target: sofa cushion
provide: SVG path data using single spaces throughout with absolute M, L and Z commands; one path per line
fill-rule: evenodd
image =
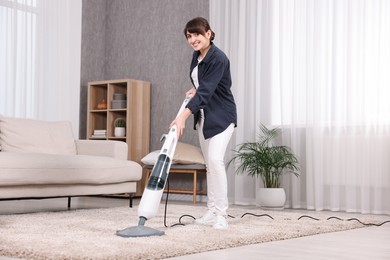
M 76 146 L 70 122 L 64 121 L 53 122 L 29 119 L 15 118 L 0 116 L 0 145 L 3 152 L 15 152 L 36 153 L 59 154 L 67 154 L 72 155 L 76 154 Z
M 186 143 L 178 142 L 177 145 L 174 156 L 173 161 L 179 164 L 205 164 L 205 160 L 204 159 L 203 154 L 200 148 Z
M 205 161 L 202 152 L 200 148 L 186 143 L 178 142 L 175 151 L 172 161 L 172 164 L 205 164 Z M 145 156 L 141 159 L 141 162 L 146 165 L 154 165 L 157 160 L 161 150 L 156 150 L 151 152 Z
M 98 185 L 105 184 L 119 183 L 140 180 L 142 176 L 142 168 L 137 162 L 107 157 L 80 155 L 57 155 L 49 154 L 0 152 L 0 187 L 5 186 L 36 185 L 61 185 L 94 184 Z

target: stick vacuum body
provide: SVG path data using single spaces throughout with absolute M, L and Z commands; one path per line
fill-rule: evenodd
M 137 227 L 131 227 L 117 232 L 117 235 L 125 237 L 137 237 L 144 236 L 163 235 L 164 232 L 143 226 L 146 221 L 156 216 L 159 208 L 162 196 L 169 173 L 178 140 L 176 124 L 169 129 L 168 134 L 164 135 L 162 139 L 165 140 L 163 146 L 155 163 L 148 181 L 147 185 L 144 190 L 138 209 L 139 223 Z M 178 112 L 177 116 L 183 111 L 190 100 L 192 96 L 187 96 L 183 102 Z
M 153 168 L 147 185 L 143 193 L 138 209 L 138 216 L 143 217 L 147 219 L 151 219 L 157 214 L 161 199 L 165 186 L 169 173 L 170 168 L 178 139 L 177 140 L 176 126 L 174 125 L 170 130 L 166 138 L 165 142 L 155 163 Z

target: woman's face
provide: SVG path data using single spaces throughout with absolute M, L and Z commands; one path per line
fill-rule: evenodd
M 196 51 L 200 51 L 204 50 L 208 48 L 210 44 L 211 31 L 210 30 L 204 34 L 206 35 L 204 36 L 201 34 L 195 33 L 191 33 L 187 32 L 186 37 L 187 35 L 187 40 L 190 46 Z

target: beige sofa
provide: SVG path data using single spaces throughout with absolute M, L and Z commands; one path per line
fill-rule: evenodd
M 130 198 L 130 206 L 132 206 L 132 196 L 136 191 L 136 183 L 142 178 L 142 167 L 138 163 L 127 160 L 127 143 L 118 141 L 98 140 L 75 140 L 73 136 L 70 122 L 50 122 L 38 120 L 4 117 L 0 115 L 0 200 L 21 199 L 32 199 L 56 197 L 68 197 L 68 207 L 70 207 L 70 198 L 74 196 L 116 194 L 128 193 Z

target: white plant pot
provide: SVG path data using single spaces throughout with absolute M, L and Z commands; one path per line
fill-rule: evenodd
M 124 127 L 115 127 L 114 130 L 114 136 L 117 137 L 125 137 L 126 133 L 126 128 Z
M 283 209 L 286 201 L 286 194 L 284 189 L 282 188 L 258 188 L 257 201 L 257 205 L 263 208 L 278 209 Z

